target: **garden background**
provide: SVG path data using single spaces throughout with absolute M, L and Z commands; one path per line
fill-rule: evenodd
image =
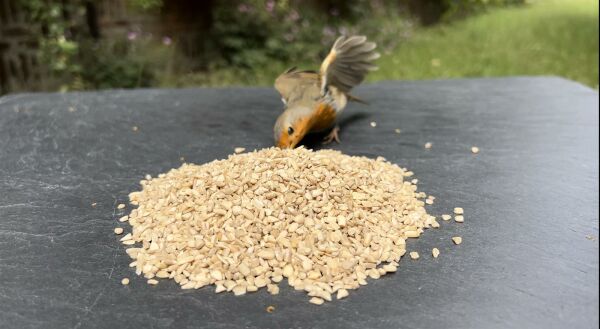
M 519 75 L 555 75 L 575 80 L 598 89 L 598 1 L 592 0 L 341 0 L 232 0 L 228 1 L 160 0 L 100 0 L 96 1 L 0 0 L 0 92 L 89 90 L 115 88 L 257 85 L 271 85 L 275 77 L 291 65 L 315 70 L 336 37 L 342 34 L 363 34 L 377 42 L 383 57 L 378 61 L 380 69 L 367 77 L 370 81 L 399 79 L 430 79 Z

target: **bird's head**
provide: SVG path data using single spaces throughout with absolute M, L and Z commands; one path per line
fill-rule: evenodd
M 278 118 L 274 127 L 274 137 L 276 146 L 283 148 L 295 148 L 297 145 L 310 130 L 310 111 L 308 108 L 300 107 L 293 107 L 285 110 Z

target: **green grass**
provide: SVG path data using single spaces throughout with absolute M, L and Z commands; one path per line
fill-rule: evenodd
M 549 0 L 530 3 L 524 7 L 497 9 L 451 24 L 416 31 L 414 35 L 388 55 L 382 57 L 379 62 L 380 69 L 368 78 L 372 81 L 394 79 L 425 79 L 467 77 L 480 77 L 522 75 L 555 75 L 578 81 L 598 89 L 598 0 Z
M 578 81 L 598 89 L 598 0 L 537 0 L 522 6 L 492 9 L 485 13 L 479 14 L 463 20 L 448 24 L 441 24 L 431 28 L 415 28 L 409 37 L 404 36 L 399 39 L 397 47 L 386 51 L 378 61 L 379 70 L 368 75 L 369 81 L 388 80 L 402 80 L 529 75 L 555 75 Z M 317 69 L 319 64 L 286 63 L 273 62 L 267 66 L 251 70 L 223 69 L 205 73 L 196 73 L 163 77 L 162 86 L 185 86 L 194 85 L 217 86 L 240 85 L 271 85 L 276 76 L 286 68 L 295 64 L 299 67 Z

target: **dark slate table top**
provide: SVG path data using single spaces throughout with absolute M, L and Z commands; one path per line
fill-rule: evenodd
M 442 229 L 426 231 L 421 238 L 409 241 L 408 248 L 422 253 L 420 261 L 402 260 L 398 272 L 352 292 L 350 298 L 318 307 L 307 302 L 307 296 L 282 284 L 281 295 L 271 296 L 265 291 L 239 297 L 228 294 L 216 294 L 209 288 L 194 291 L 182 290 L 172 281 L 150 287 L 127 266 L 130 260 L 112 230 L 123 213 L 117 209 L 146 173 L 155 175 L 180 165 L 182 156 L 189 162 L 202 163 L 227 156 L 235 147 L 258 148 L 272 146 L 272 126 L 282 104 L 272 88 L 254 88 L 110 91 L 84 93 L 11 95 L 0 98 L 0 328 L 583 328 L 598 327 L 598 201 L 598 92 L 576 83 L 556 78 L 507 78 L 411 82 L 385 82 L 361 87 L 354 93 L 370 102 L 370 106 L 351 104 L 343 116 L 340 145 L 331 146 L 348 154 L 384 157 L 416 172 L 421 190 L 438 197 L 429 212 L 437 215 L 450 212 L 455 205 L 465 207 L 466 223 L 442 222 Z M 453 246 L 449 237 L 459 235 L 465 240 L 460 246 Z M 433 246 L 442 250 L 438 260 L 429 256 Z M 482 148 L 476 157 L 469 152 L 472 144 Z M 119 283 L 124 276 L 133 279 L 127 288 Z M 269 304 L 277 307 L 273 315 L 264 311 Z M 433 142 L 430 151 L 423 148 L 426 142 Z

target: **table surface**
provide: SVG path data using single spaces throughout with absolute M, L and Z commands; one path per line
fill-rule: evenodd
M 155 175 L 180 165 L 182 156 L 188 162 L 203 163 L 232 154 L 233 147 L 260 148 L 272 146 L 272 125 L 282 106 L 273 88 L 146 90 L 11 95 L 0 98 L 0 328 L 512 328 L 598 328 L 598 222 L 599 193 L 598 92 L 576 83 L 558 78 L 510 78 L 378 83 L 359 87 L 354 94 L 369 101 L 370 105 L 351 104 L 342 117 L 341 144 L 330 146 L 351 155 L 382 156 L 414 171 L 419 181 L 419 189 L 438 197 L 429 210 L 434 216 L 450 212 L 455 205 L 465 208 L 465 223 L 442 222 L 441 228 L 428 230 L 418 239 L 409 240 L 407 248 L 423 254 L 418 262 L 403 258 L 397 272 L 352 292 L 349 298 L 319 306 L 308 304 L 306 294 L 294 291 L 282 282 L 280 295 L 270 296 L 265 290 L 240 297 L 214 293 L 212 288 L 184 292 L 172 281 L 149 286 L 128 267 L 130 260 L 113 232 L 124 212 L 116 209 L 118 203 L 127 203 L 128 193 L 139 189 L 139 180 L 146 174 Z M 463 244 L 453 247 L 450 237 L 463 236 Z M 442 250 L 438 260 L 429 256 L 434 246 Z M 129 287 L 119 283 L 124 276 L 132 278 Z M 277 307 L 273 315 L 264 311 L 269 304 Z M 473 144 L 482 150 L 477 156 L 470 153 Z M 311 138 L 308 146 L 322 147 Z M 430 150 L 423 148 L 427 141 L 434 145 Z

